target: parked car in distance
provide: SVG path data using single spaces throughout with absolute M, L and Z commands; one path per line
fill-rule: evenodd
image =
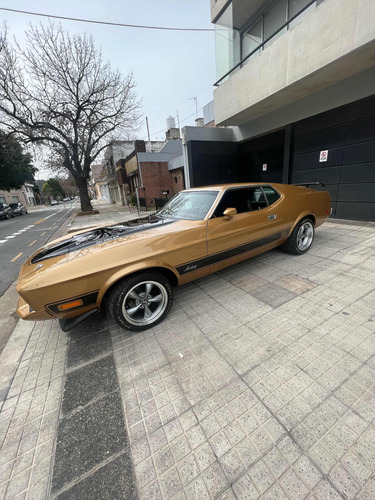
M 0 220 L 11 219 L 9 218 L 14 217 L 14 214 L 11 208 L 8 204 L 4 203 L 0 203 Z
M 57 205 L 60 203 L 56 200 L 52 200 L 51 203 L 51 205 Z
M 28 212 L 25 206 L 19 202 L 17 203 L 10 203 L 9 205 L 12 210 L 14 215 L 20 215 L 27 214 Z
M 331 213 L 329 192 L 299 186 L 263 183 L 250 183 L 196 188 L 179 192 L 155 215 L 119 224 L 80 231 L 51 242 L 35 252 L 20 270 L 17 290 L 20 296 L 17 311 L 21 318 L 35 320 L 58 318 L 62 329 L 66 331 L 103 307 L 105 303 L 110 314 L 121 327 L 128 330 L 139 331 L 152 327 L 161 321 L 170 310 L 173 298 L 173 287 L 203 277 L 278 246 L 295 255 L 305 254 L 313 242 L 315 228 L 321 225 Z
M 65 197 L 63 200 L 63 202 L 67 202 L 71 200 L 70 199 L 69 197 Z

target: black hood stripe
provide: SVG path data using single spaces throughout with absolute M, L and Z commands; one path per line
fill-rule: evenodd
M 32 258 L 31 263 L 34 264 L 43 261 L 47 259 L 77 251 L 88 247 L 116 239 L 128 236 L 132 234 L 145 231 L 170 224 L 177 221 L 170 219 L 153 219 L 151 215 L 148 219 L 139 219 L 122 223 L 86 231 L 86 232 L 75 235 L 70 238 L 44 249 Z

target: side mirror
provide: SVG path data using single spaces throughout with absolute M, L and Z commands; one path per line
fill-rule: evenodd
M 230 220 L 233 216 L 237 214 L 237 210 L 234 208 L 227 208 L 223 213 L 224 217 L 226 220 Z

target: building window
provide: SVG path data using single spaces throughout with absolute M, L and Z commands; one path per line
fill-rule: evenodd
M 290 19 L 297 15 L 301 10 L 309 4 L 311 0 L 289 0 L 289 12 L 288 19 Z M 299 15 L 297 19 L 296 19 L 290 23 L 289 28 L 293 27 L 295 24 L 299 23 L 302 18 L 311 11 L 318 5 L 322 2 L 322 0 L 318 0 L 309 7 L 303 11 L 303 13 Z
M 268 38 L 272 37 L 287 20 L 287 7 L 288 3 L 287 0 L 281 0 L 274 5 L 269 12 L 265 14 L 263 19 L 264 23 L 264 36 L 263 41 L 267 40 Z M 286 31 L 286 27 L 284 30 L 280 31 L 273 37 L 272 42 L 277 37 L 284 33 Z
M 19 201 L 19 200 L 18 196 L 12 196 L 12 202 L 14 203 L 18 203 Z
M 1 196 L 0 197 L 0 203 L 6 203 L 5 197 Z
M 258 21 L 257 23 L 248 30 L 243 33 L 242 38 L 242 58 L 249 54 L 258 46 L 262 43 L 263 37 L 263 25 L 262 21 Z
M 323 1 L 321 0 L 316 0 L 307 8 L 312 0 L 275 0 L 270 6 L 269 2 L 263 12 L 257 12 L 256 17 L 247 20 L 241 27 L 235 26 L 233 19 L 237 17 L 231 2 L 215 23 L 216 62 L 217 78 L 220 79 L 243 59 L 258 48 L 265 40 L 270 39 L 264 48 L 271 44 L 279 36 L 280 36 L 302 19 L 302 17 L 312 10 Z M 278 31 L 286 22 L 296 16 L 298 16 L 295 20 L 290 23 L 288 27 Z M 306 9 L 299 16 L 302 9 Z M 244 62 L 245 64 L 252 56 Z M 259 52 L 254 52 L 254 56 Z
M 233 25 L 233 6 L 231 2 L 219 18 L 215 24 L 215 39 L 216 61 L 216 71 L 218 80 L 229 71 L 240 61 L 239 46 L 239 37 L 238 32 Z
M 309 4 L 311 0 L 289 0 L 289 19 L 293 17 L 305 7 Z

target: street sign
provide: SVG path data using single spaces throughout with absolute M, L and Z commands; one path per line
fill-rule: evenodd
M 322 150 L 324 151 L 320 151 L 320 157 L 319 162 L 326 162 L 328 159 L 328 150 Z

